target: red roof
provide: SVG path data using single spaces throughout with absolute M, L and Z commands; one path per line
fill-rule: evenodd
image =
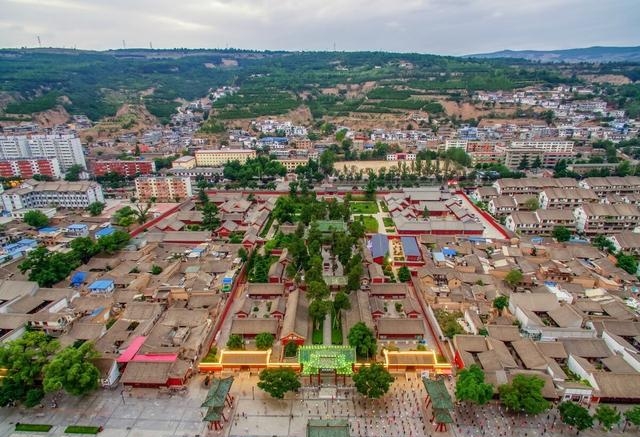
M 138 354 L 133 357 L 132 362 L 173 362 L 177 360 L 179 354 L 171 353 L 151 353 L 147 354 Z
M 117 363 L 127 363 L 133 360 L 137 353 L 145 342 L 147 337 L 143 336 L 140 336 L 133 339 L 131 343 L 127 348 L 117 359 Z

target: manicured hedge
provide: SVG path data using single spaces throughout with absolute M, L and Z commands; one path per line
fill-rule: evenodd
M 15 427 L 16 432 L 17 431 L 36 432 L 47 432 L 53 427 L 52 425 L 44 424 L 31 424 L 17 423 Z

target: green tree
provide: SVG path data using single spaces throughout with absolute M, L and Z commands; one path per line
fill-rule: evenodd
M 14 401 L 24 401 L 27 406 L 31 407 L 37 405 L 44 395 L 41 384 L 42 378 L 42 370 L 60 348 L 59 342 L 39 331 L 27 331 L 23 336 L 17 339 L 3 343 L 0 347 L 0 367 L 7 370 L 0 386 L 0 406 L 5 406 Z
M 161 272 L 162 274 L 163 269 L 161 266 L 154 264 L 151 267 L 151 271 L 150 271 L 152 275 L 159 275 Z
M 569 241 L 571 237 L 571 231 L 567 228 L 563 226 L 555 226 L 552 231 L 552 235 L 558 242 L 562 242 Z
M 351 304 L 349 298 L 344 292 L 341 291 L 337 293 L 336 294 L 333 302 L 334 310 L 338 313 L 343 310 L 348 310 L 351 308 Z
M 280 369 L 265 369 L 260 372 L 259 377 L 258 387 L 269 394 L 274 398 L 279 399 L 283 399 L 285 394 L 290 391 L 297 391 L 301 386 L 300 382 L 295 372 L 289 368 L 284 368 Z
M 411 279 L 411 273 L 407 266 L 403 266 L 398 269 L 398 280 L 401 282 L 409 282 Z
M 374 201 L 376 196 L 377 186 L 377 184 L 375 178 L 372 174 L 370 174 L 364 189 L 365 194 L 365 198 L 370 201 Z
M 348 341 L 350 346 L 355 348 L 357 356 L 361 358 L 370 358 L 375 357 L 377 348 L 375 333 L 362 322 L 357 322 L 350 330 L 348 334 Z
M 293 341 L 288 341 L 285 346 L 284 353 L 285 357 L 294 357 L 297 355 L 298 345 L 297 343 Z
M 26 258 L 18 267 L 22 273 L 29 272 L 28 277 L 30 281 L 35 281 L 42 287 L 50 287 L 63 280 L 76 268 L 81 264 L 79 256 L 74 250 L 67 253 L 56 252 L 56 253 L 51 252 L 43 246 L 40 246 L 28 253 Z
M 236 334 L 231 334 L 228 339 L 227 344 L 226 342 L 226 347 L 231 350 L 240 350 L 244 349 L 244 341 L 242 337 L 240 335 Z
M 247 250 L 243 247 L 242 247 L 238 250 L 237 254 L 239 258 L 240 258 L 242 262 L 246 262 L 248 258 L 248 254 Z
M 534 415 L 538 414 L 550 408 L 551 404 L 542 396 L 542 389 L 544 386 L 544 380 L 535 376 L 528 376 L 519 374 L 514 377 L 511 383 L 502 385 L 499 388 L 500 400 L 507 408 L 516 412 L 522 412 Z
M 65 181 L 79 181 L 80 177 L 80 173 L 84 170 L 82 166 L 77 164 L 76 165 L 72 165 L 67 171 L 65 175 Z
M 388 392 L 389 389 L 395 378 L 380 364 L 374 363 L 369 366 L 363 366 L 357 373 L 353 375 L 353 380 L 358 392 L 367 397 L 373 399 L 379 398 Z
M 525 170 L 529 168 L 530 166 L 529 162 L 528 157 L 527 155 L 524 155 L 521 160 L 518 166 L 518 169 L 521 170 Z
M 507 274 L 504 280 L 504 281 L 514 289 L 521 282 L 523 278 L 523 275 L 521 271 L 517 269 L 511 269 Z
M 594 417 L 600 423 L 602 427 L 605 431 L 610 431 L 614 425 L 620 422 L 621 418 L 621 414 L 616 408 L 606 405 L 599 405 L 596 410 Z
M 493 396 L 493 387 L 491 384 L 485 383 L 485 374 L 479 366 L 474 364 L 469 367 L 462 370 L 458 373 L 457 378 L 455 393 L 457 400 L 462 401 L 468 401 L 480 405 L 486 404 Z
M 314 281 L 308 282 L 307 285 L 306 295 L 309 300 L 321 300 L 325 299 L 329 296 L 330 292 L 328 287 L 323 280 L 318 281 Z
M 92 239 L 88 237 L 79 237 L 72 240 L 69 244 L 70 248 L 77 254 L 82 263 L 86 263 L 96 254 L 101 250 L 96 243 Z
M 574 427 L 579 431 L 593 427 L 593 418 L 587 409 L 573 402 L 567 401 L 569 402 L 563 402 L 559 404 L 558 408 L 562 422 L 570 426 Z
M 109 235 L 99 238 L 96 243 L 100 250 L 108 254 L 113 254 L 117 252 L 126 246 L 129 242 L 131 238 L 129 233 L 121 230 L 117 230 Z
M 40 211 L 36 210 L 32 210 L 25 213 L 24 218 L 24 222 L 30 226 L 36 228 L 41 228 L 47 226 L 49 223 L 49 218 L 45 214 Z
M 92 364 L 91 360 L 97 357 L 98 353 L 90 342 L 86 342 L 78 347 L 69 346 L 56 355 L 54 359 L 44 368 L 44 378 L 43 385 L 46 392 L 54 392 L 62 389 L 68 393 L 77 396 L 81 396 L 90 393 L 99 387 L 100 371 Z
M 273 345 L 274 341 L 274 336 L 270 333 L 266 332 L 258 334 L 255 338 L 256 346 L 258 350 L 266 350 L 270 349 Z
M 422 218 L 425 219 L 429 218 L 430 214 L 429 210 L 428 210 L 427 206 L 424 206 L 422 213 Z
M 628 273 L 634 275 L 637 273 L 638 267 L 638 262 L 634 255 L 626 255 L 620 251 L 616 256 L 617 261 L 616 266 L 624 270 Z
M 493 307 L 500 311 L 503 311 L 506 307 L 507 309 L 509 302 L 509 298 L 506 296 L 502 296 L 502 295 L 495 298 L 492 303 Z
M 542 162 L 540 156 L 541 155 L 537 155 L 534 161 L 531 166 L 531 168 L 536 169 L 537 169 L 542 167 Z
M 600 250 L 605 250 L 611 253 L 615 252 L 615 247 L 612 241 L 611 241 L 605 236 L 601 234 L 593 238 L 591 242 L 592 242 L 592 245 L 596 247 Z
M 204 205 L 203 210 L 202 226 L 206 229 L 212 231 L 220 227 L 220 220 L 218 216 L 219 211 L 217 206 L 213 203 L 208 202 Z
M 640 405 L 637 405 L 625 411 L 624 416 L 626 421 L 631 423 L 636 426 L 640 426 Z
M 321 322 L 329 312 L 332 304 L 331 301 L 316 299 L 311 302 L 308 309 L 309 315 L 313 320 L 315 326 L 318 330 Z
M 87 211 L 89 212 L 91 216 L 97 216 L 101 214 L 106 206 L 106 204 L 102 202 L 93 202 L 87 207 Z
M 524 204 L 525 208 L 531 211 L 536 211 L 539 207 L 539 202 L 537 198 L 533 197 L 528 199 L 524 202 Z
M 199 192 L 198 193 L 198 201 L 199 201 L 201 205 L 205 205 L 209 203 L 209 199 L 208 195 L 206 191 L 206 185 L 204 188 L 200 188 Z

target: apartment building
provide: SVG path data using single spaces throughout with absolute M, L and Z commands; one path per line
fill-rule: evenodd
M 588 235 L 606 234 L 619 233 L 623 231 L 629 231 L 633 230 L 640 225 L 640 209 L 638 206 L 629 204 L 607 204 L 590 203 L 581 205 L 574 210 L 577 230 Z
M 172 168 L 175 169 L 191 169 L 196 167 L 197 165 L 195 156 L 191 156 L 187 155 L 188 156 L 183 156 L 178 158 L 172 162 Z
M 309 159 L 283 159 L 279 160 L 279 162 L 284 165 L 288 173 L 295 172 L 295 171 L 297 167 L 306 165 L 309 163 Z
M 551 235 L 553 230 L 557 226 L 562 226 L 574 231 L 576 228 L 576 223 L 573 211 L 566 209 L 561 210 L 547 209 L 540 209 L 535 211 L 520 211 L 514 212 L 507 216 L 505 220 L 505 225 L 508 229 L 521 235 Z
M 512 169 L 516 169 L 525 158 L 526 158 L 530 165 L 539 157 L 543 168 L 553 168 L 561 159 L 568 159 L 574 157 L 574 143 L 571 141 L 547 140 L 529 140 L 527 141 L 513 141 L 507 146 L 496 146 L 500 152 L 504 152 L 504 165 Z
M 141 201 L 147 201 L 154 197 L 157 202 L 174 202 L 183 200 L 193 196 L 191 180 L 189 177 L 139 177 L 135 179 L 136 197 Z
M 120 160 L 106 161 L 102 161 L 97 161 L 92 164 L 92 171 L 95 176 L 103 176 L 108 173 L 115 173 L 127 177 L 132 177 L 138 175 L 147 175 L 156 172 L 155 162 L 151 161 L 133 160 L 132 161 L 126 160 Z
M 386 158 L 387 161 L 405 161 L 403 160 L 411 161 L 415 161 L 416 159 L 416 154 L 414 153 L 395 153 L 393 154 L 388 154 Z
M 630 194 L 640 194 L 640 177 L 636 176 L 616 177 L 596 177 L 586 178 L 580 181 L 579 186 L 588 190 L 592 190 L 600 197 L 604 197 L 611 194 L 623 195 Z
M 256 157 L 256 151 L 251 149 L 224 149 L 220 150 L 200 150 L 195 152 L 195 158 L 198 167 L 222 166 L 228 162 L 237 160 L 241 163 L 245 163 L 248 159 Z
M 466 146 L 466 150 L 472 161 L 472 165 L 488 163 L 489 164 L 502 164 L 505 158 L 504 143 L 501 143 L 493 141 L 469 141 Z
M 79 165 L 86 169 L 86 164 L 84 154 L 80 140 L 77 136 L 71 135 L 33 135 L 29 136 L 0 136 L 0 160 L 10 160 L 40 158 L 57 158 L 60 167 L 63 172 L 73 165 Z
M 72 208 L 85 208 L 93 202 L 104 202 L 104 197 L 101 185 L 95 182 L 88 181 L 70 182 L 38 182 L 30 180 L 22 185 L 21 187 L 8 190 L 2 193 L 2 199 L 3 209 L 10 212 L 17 210 L 39 208 L 53 207 Z
M 15 177 L 25 179 L 31 178 L 35 175 L 40 175 L 47 176 L 54 179 L 59 179 L 62 175 L 59 163 L 56 157 L 51 159 L 43 158 L 40 159 L 20 159 L 0 161 L 0 177 L 9 178 Z
M 572 189 L 580 187 L 575 179 L 569 178 L 523 178 L 521 179 L 506 178 L 502 179 L 499 179 L 492 185 L 500 195 L 522 194 L 532 194 L 536 196 L 543 190 L 547 188 L 563 188 Z
M 584 203 L 596 203 L 600 201 L 600 199 L 594 191 L 581 188 L 546 188 L 539 193 L 538 200 L 539 206 L 544 209 L 570 209 L 572 210 Z

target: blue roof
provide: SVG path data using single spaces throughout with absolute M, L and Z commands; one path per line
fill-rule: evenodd
M 260 139 L 260 141 L 265 142 L 271 142 L 284 143 L 288 142 L 288 139 L 285 137 L 264 137 Z
M 389 251 L 388 237 L 383 234 L 374 234 L 371 238 L 369 244 L 370 244 L 370 248 L 373 258 L 382 257 L 386 256 Z
M 86 272 L 79 271 L 74 273 L 71 279 L 71 285 L 81 285 L 85 280 L 87 276 L 87 272 Z
M 455 249 L 451 249 L 446 247 L 442 249 L 442 252 L 444 255 L 449 257 L 457 255 L 457 251 Z
M 406 256 L 420 256 L 420 251 L 415 237 L 404 236 L 400 238 L 403 248 L 403 250 Z
M 113 280 L 98 280 L 89 285 L 89 290 L 100 290 L 108 288 L 112 286 L 113 286 L 114 282 Z
M 439 262 L 445 262 L 445 257 L 443 253 L 441 252 L 433 252 L 432 254 L 434 261 Z
M 88 225 L 84 224 L 72 224 L 68 226 L 67 229 L 75 230 L 79 230 L 86 229 Z
M 112 227 L 107 227 L 97 231 L 95 234 L 96 238 L 98 238 L 110 235 L 115 232 L 115 229 Z
M 44 227 L 39 229 L 39 232 L 44 233 L 52 233 L 58 231 L 58 228 L 56 227 Z
M 222 283 L 225 284 L 232 284 L 233 282 L 233 278 L 228 277 L 224 277 L 226 278 L 223 278 Z

